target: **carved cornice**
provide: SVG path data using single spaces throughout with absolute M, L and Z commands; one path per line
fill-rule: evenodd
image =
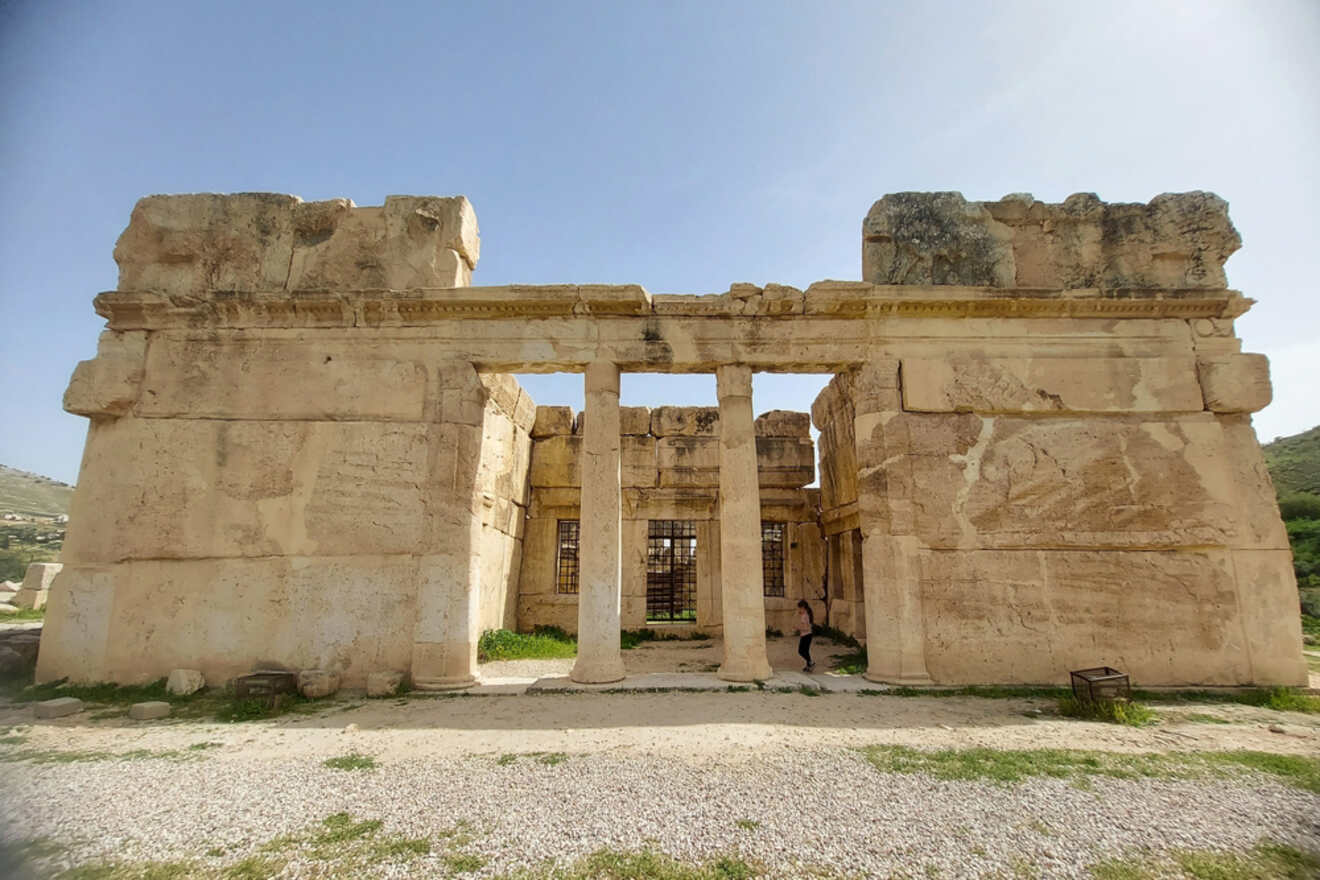
M 848 282 L 821 282 L 803 291 L 785 287 L 752 288 L 742 285 L 727 293 L 707 295 L 651 295 L 639 286 L 571 285 L 450 288 L 446 289 L 333 291 L 217 292 L 194 296 L 128 291 L 105 292 L 95 298 L 95 309 L 115 329 L 424 326 L 435 321 L 468 320 L 496 321 L 556 317 L 588 321 L 606 318 L 748 319 L 782 321 L 814 316 L 837 318 L 1060 318 L 1233 318 L 1245 313 L 1254 301 L 1233 290 L 1120 290 L 1086 289 L 1053 290 L 934 286 L 890 286 Z

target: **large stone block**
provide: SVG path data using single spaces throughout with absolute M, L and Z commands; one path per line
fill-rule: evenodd
M 46 606 L 51 585 L 62 568 L 61 563 L 32 563 L 27 568 L 22 586 L 14 596 L 13 605 L 20 609 L 39 610 Z
M 1209 192 L 1158 195 L 1147 204 L 1103 203 L 1093 194 L 1078 192 L 1060 204 L 1039 203 L 1026 194 L 1011 195 L 997 202 L 966 202 L 959 193 L 892 193 L 874 204 L 863 225 L 863 279 L 876 284 L 959 284 L 1005 288 L 1214 289 L 1226 287 L 1223 263 L 1242 244 L 1227 215 L 1227 203 Z
M 761 414 L 754 422 L 757 437 L 810 438 L 811 417 L 807 413 L 779 410 L 774 410 Z
M 428 392 L 428 365 L 415 361 L 394 359 L 387 350 L 368 348 L 341 341 L 312 342 L 274 337 L 195 338 L 187 334 L 157 333 L 146 358 L 144 389 L 135 414 L 157 418 L 170 417 L 244 419 L 422 421 Z
M 921 415 L 904 413 L 857 424 L 862 506 L 895 534 L 915 534 L 932 547 L 1066 547 L 1161 548 L 1218 546 L 1282 550 L 1286 542 L 1259 454 L 1245 444 L 1250 425 L 1205 414 L 1147 422 L 979 417 L 971 414 Z
M 1193 358 L 969 358 L 955 356 L 944 358 L 904 358 L 902 362 L 902 407 L 908 411 L 1002 413 L 1035 412 L 1100 413 L 1127 412 L 1201 412 L 1203 406 Z
M 1214 412 L 1231 413 L 1249 413 L 1263 410 L 1272 401 L 1272 388 L 1267 357 L 1260 354 L 1237 354 L 1198 359 L 1197 368 L 1206 409 Z
M 171 706 L 168 702 L 160 701 L 148 701 L 131 704 L 128 714 L 132 720 L 155 720 L 170 716 Z
M 78 363 L 64 397 L 64 409 L 71 413 L 88 416 L 119 416 L 130 412 L 137 400 L 145 369 L 147 335 L 145 331 L 120 331 L 107 330 L 101 334 L 96 358 Z
M 719 407 L 681 407 L 665 406 L 652 410 L 651 433 L 658 438 L 699 436 L 706 437 L 717 437 L 719 432 Z
M 295 235 L 292 209 L 301 201 L 295 196 L 268 193 L 153 195 L 139 200 L 132 213 L 130 223 L 117 242 L 114 255 L 119 267 L 119 289 L 195 296 L 211 291 L 259 291 L 284 289 L 288 280 Z
M 657 482 L 657 440 L 653 437 L 624 434 L 620 439 L 621 447 L 621 485 L 631 487 L 654 487 Z
M 651 409 L 644 406 L 622 406 L 620 409 L 621 435 L 646 435 L 650 433 L 651 417 Z
M 1246 608 L 1255 601 L 1238 582 L 1232 553 L 1224 551 L 1146 552 L 1010 551 L 936 552 L 927 555 L 921 576 L 926 634 L 925 654 L 931 676 L 940 683 L 1064 683 L 1069 670 L 1107 664 L 1129 673 L 1135 686 L 1206 684 L 1232 685 L 1296 683 L 1300 674 L 1300 640 L 1274 646 L 1259 642 L 1263 633 L 1244 631 Z M 1268 663 L 1253 667 L 1253 650 L 1292 657 L 1288 668 Z
M 569 436 L 555 435 L 536 440 L 532 445 L 530 468 L 530 482 L 533 487 L 576 487 L 581 485 L 581 436 Z
M 906 192 L 887 195 L 872 206 L 863 223 L 863 280 L 878 284 L 952 284 L 1003 287 L 1014 287 L 1015 271 L 1010 230 L 993 218 L 981 202 L 967 202 L 959 192 L 924 193 Z
M 548 437 L 557 436 L 566 436 L 573 433 L 573 412 L 571 408 L 566 406 L 537 406 L 534 425 L 531 430 L 531 436 L 538 440 Z
M 168 693 L 175 695 L 189 695 L 201 690 L 205 687 L 205 677 L 200 670 L 179 668 L 170 671 L 167 678 L 166 689 Z
M 86 563 L 135 558 L 343 554 L 417 553 L 436 543 L 444 531 L 480 506 L 481 430 L 462 425 L 385 422 L 281 422 L 126 418 L 91 426 L 85 451 L 83 474 L 73 500 L 73 523 L 64 548 L 65 559 Z
M 776 436 L 757 436 L 755 442 L 759 482 L 761 486 L 788 487 L 794 488 L 805 486 L 815 479 L 815 462 L 814 445 L 810 439 Z
M 148 683 L 178 668 L 194 668 L 211 681 L 224 681 L 258 666 L 325 669 L 337 672 L 346 687 L 362 687 L 371 668 L 407 668 L 411 654 L 419 581 L 419 556 L 268 557 L 257 559 L 156 560 L 101 566 L 66 566 L 53 592 L 36 673 L 38 682 L 67 677 L 76 682 Z
M 82 712 L 85 704 L 79 699 L 72 697 L 60 697 L 34 703 L 34 713 L 36 718 L 42 720 L 59 718 Z

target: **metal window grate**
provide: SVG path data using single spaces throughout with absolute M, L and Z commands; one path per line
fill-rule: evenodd
M 648 531 L 647 585 L 647 621 L 696 621 L 696 564 L 697 542 L 694 522 L 674 520 L 650 520 Z
M 762 558 L 764 595 L 771 597 L 783 597 L 785 593 L 784 566 L 784 540 L 785 524 L 781 522 L 767 522 L 763 521 L 761 525 L 762 537 Z
M 558 520 L 558 543 L 556 592 L 560 594 L 577 594 L 579 590 L 579 564 L 580 524 L 578 520 Z

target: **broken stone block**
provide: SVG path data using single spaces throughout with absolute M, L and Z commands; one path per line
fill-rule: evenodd
M 59 563 L 33 563 L 28 566 L 21 589 L 15 594 L 13 604 L 19 608 L 36 610 L 44 607 L 47 600 L 49 587 L 63 566 Z
M 338 674 L 327 670 L 317 669 L 299 670 L 298 677 L 298 689 L 303 696 L 312 699 L 327 697 L 335 693 L 339 688 L 340 679 Z
M 132 704 L 129 709 L 129 717 L 134 720 L 150 720 L 168 717 L 171 710 L 170 704 L 163 701 L 148 701 Z
M 367 697 L 387 697 L 397 695 L 403 680 L 403 674 L 398 672 L 390 671 L 369 672 L 367 679 Z
M 189 669 L 176 669 L 171 671 L 168 677 L 166 687 L 167 692 L 174 695 L 189 695 L 202 689 L 205 685 L 205 679 L 201 671 Z
M 651 417 L 651 409 L 643 406 L 622 406 L 620 410 L 620 434 L 625 435 L 645 435 L 650 433 Z
M 1272 388 L 1267 357 L 1260 354 L 1236 354 L 1197 360 L 1197 370 L 1206 409 L 1220 413 L 1257 412 L 1266 407 L 1272 400 Z
M 566 436 L 573 433 L 573 413 L 571 408 L 566 406 L 537 406 L 535 419 L 531 432 L 531 436 L 536 439 L 562 435 Z
M 871 283 L 893 285 L 954 285 L 1012 287 L 1016 281 L 1011 229 L 993 218 L 982 202 L 967 202 L 959 192 L 904 192 L 886 195 L 872 206 L 863 223 L 863 279 Z
M 651 433 L 657 437 L 686 436 L 719 436 L 719 407 L 685 407 L 663 406 L 652 411 Z
M 34 708 L 36 719 L 51 719 L 63 717 L 81 712 L 85 708 L 82 700 L 72 697 L 61 697 L 35 703 Z
M 781 410 L 772 410 L 761 415 L 754 421 L 756 437 L 810 438 L 811 417 L 806 413 Z
M 15 613 L 20 610 L 16 605 L 5 602 L 0 603 L 0 613 L 10 614 Z

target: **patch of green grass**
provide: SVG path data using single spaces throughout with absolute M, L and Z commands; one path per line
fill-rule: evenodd
M 806 685 L 802 685 L 797 690 L 797 692 L 803 695 L 813 697 L 822 696 L 822 691 L 818 688 Z
M 269 880 L 279 875 L 284 869 L 287 864 L 287 860 L 258 856 L 250 856 L 222 870 L 221 876 L 227 880 Z
M 818 637 L 827 638 L 836 643 L 842 645 L 857 649 L 861 647 L 857 639 L 834 627 L 818 623 L 813 625 L 813 634 Z
M 1283 687 L 1240 689 L 1225 691 L 1133 691 L 1133 698 L 1152 703 L 1196 703 L 1232 703 L 1283 711 L 1294 711 L 1308 713 L 1320 713 L 1320 697 L 1309 696 L 1296 689 Z
M 735 824 L 741 829 L 750 831 L 758 829 L 761 824 L 759 821 L 748 819 L 738 819 Z
M 755 876 L 765 876 L 764 869 L 739 858 L 727 856 L 710 860 L 700 864 L 685 863 L 650 849 L 637 851 L 600 850 L 575 862 L 567 868 L 546 867 L 516 875 L 521 880 L 748 880 Z
M 867 649 L 863 646 L 855 648 L 847 653 L 835 656 L 833 660 L 833 670 L 842 674 L 851 675 L 857 675 L 865 673 L 869 664 Z
M 561 752 L 550 752 L 535 751 L 523 753 L 503 753 L 496 759 L 496 763 L 501 766 L 507 766 L 513 764 L 521 758 L 533 759 L 542 764 L 553 766 L 568 760 L 569 754 Z
M 211 741 L 204 741 L 189 745 L 187 750 L 194 751 L 202 751 L 214 748 L 218 748 L 223 746 L 223 743 Z
M 143 685 L 120 685 L 112 683 L 82 684 L 67 684 L 65 679 L 26 687 L 9 697 L 12 701 L 21 703 L 47 700 L 60 697 L 75 697 L 89 704 L 122 705 L 148 701 L 176 701 L 180 699 L 168 693 L 165 688 L 166 679 L 162 678 L 151 683 Z
M 443 857 L 446 867 L 453 873 L 470 873 L 481 869 L 488 862 L 485 858 L 474 854 L 464 853 L 448 853 Z
M 1272 775 L 1285 784 L 1311 791 L 1320 791 L 1320 758 L 1247 751 L 1180 753 L 1120 753 L 1080 750 L 1039 749 L 1033 750 L 1002 750 L 985 748 L 922 750 L 904 746 L 870 746 L 860 750 L 869 762 L 882 772 L 921 773 L 945 780 L 986 780 L 1004 783 L 1015 783 L 1031 777 L 1053 777 L 1083 782 L 1092 776 L 1126 779 L 1151 778 L 1189 778 L 1229 775 L 1249 771 Z
M 1070 694 L 1058 699 L 1058 711 L 1062 716 L 1140 727 L 1155 723 L 1156 717 L 1155 713 L 1147 707 L 1137 702 L 1122 700 L 1080 700 Z
M 1190 713 L 1172 720 L 1176 720 L 1191 723 L 1201 723 L 1227 725 L 1233 722 L 1217 716 L 1200 713 Z
M 354 752 L 344 756 L 328 759 L 322 762 L 324 766 L 328 768 L 348 771 L 355 770 L 374 770 L 377 766 L 374 757 Z
M 93 750 L 22 749 L 14 751 L 0 753 L 0 762 L 24 762 L 34 764 L 62 764 L 107 761 L 122 761 L 155 759 L 180 761 L 198 757 L 175 750 L 154 751 L 145 749 L 139 749 L 122 752 L 112 752 Z
M 131 863 L 115 862 L 100 862 L 77 866 L 57 875 L 58 880 L 184 880 L 198 876 L 196 865 L 188 862 L 166 862 L 152 861 Z
M 1207 850 L 1174 850 L 1163 856 L 1145 856 L 1108 859 L 1090 866 L 1089 870 L 1094 880 L 1151 880 L 1177 875 L 1195 880 L 1311 880 L 1320 875 L 1320 857 L 1293 847 L 1269 841 L 1261 841 L 1248 851 L 1230 852 Z
M 38 609 L 33 609 L 21 608 L 14 612 L 0 612 L 0 622 L 8 623 L 25 621 L 44 620 L 45 608 Z
M 346 812 L 339 812 L 325 817 L 321 823 L 324 829 L 311 839 L 312 844 L 319 847 L 341 843 L 372 835 L 382 827 L 383 822 L 377 819 L 373 819 L 356 822 L 351 814 Z
M 478 658 L 480 662 L 504 660 L 569 658 L 576 656 L 576 640 L 559 627 L 537 627 L 531 634 L 525 634 L 503 629 L 485 631 L 480 638 L 478 648 Z
M 1030 686 L 1005 686 L 986 685 L 982 686 L 965 686 L 945 688 L 915 688 L 903 686 L 885 690 L 863 690 L 858 693 L 870 696 L 927 697 L 971 697 L 991 699 L 1011 699 L 1034 698 L 1056 700 L 1071 693 L 1070 688 L 1060 687 Z

